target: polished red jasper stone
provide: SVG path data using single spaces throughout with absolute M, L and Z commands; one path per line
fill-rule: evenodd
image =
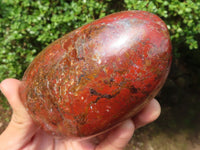
M 143 11 L 125 11 L 110 15 L 83 26 L 69 33 L 52 43 L 37 56 L 27 69 L 23 78 L 23 83 L 20 89 L 20 94 L 26 108 L 32 117 L 43 129 L 56 135 L 69 137 L 76 136 L 80 137 L 85 136 L 90 136 L 107 130 L 124 120 L 133 116 L 137 113 L 156 95 L 163 85 L 168 74 L 171 62 L 171 48 L 170 37 L 165 23 L 156 15 Z

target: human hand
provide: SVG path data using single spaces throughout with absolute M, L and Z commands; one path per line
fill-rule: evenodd
M 137 115 L 132 119 L 127 120 L 122 123 L 118 126 L 111 130 L 101 135 L 92 138 L 79 140 L 75 139 L 65 139 L 57 138 L 53 136 L 48 134 L 40 129 L 37 125 L 35 125 L 31 118 L 25 109 L 20 99 L 19 94 L 19 87 L 21 83 L 19 80 L 13 79 L 6 79 L 0 83 L 0 89 L 7 99 L 9 103 L 12 108 L 13 112 L 11 120 L 8 126 L 4 132 L 0 136 L 0 150 L 120 150 L 124 148 L 131 138 L 134 132 L 134 130 L 151 122 L 155 120 L 159 116 L 160 112 L 160 105 L 155 99 L 151 100 L 149 104 Z

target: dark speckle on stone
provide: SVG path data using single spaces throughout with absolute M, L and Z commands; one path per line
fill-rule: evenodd
M 91 88 L 90 89 L 90 94 L 93 95 L 100 96 L 102 95 L 95 90 Z
M 131 85 L 130 88 L 129 88 L 131 93 L 137 93 L 138 92 L 137 87 L 136 89 L 134 85 Z

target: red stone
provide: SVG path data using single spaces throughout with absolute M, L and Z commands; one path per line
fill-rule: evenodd
M 125 11 L 110 15 L 83 26 L 67 34 L 51 44 L 40 53 L 29 66 L 25 73 L 20 91 L 20 95 L 27 110 L 35 121 L 45 130 L 59 136 L 65 136 L 69 137 L 76 136 L 82 137 L 97 134 L 110 128 L 127 118 L 132 117 L 142 109 L 159 91 L 163 85 L 167 77 L 171 63 L 171 48 L 170 37 L 165 23 L 156 15 L 143 11 Z

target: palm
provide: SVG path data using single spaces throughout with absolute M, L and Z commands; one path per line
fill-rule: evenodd
M 25 149 L 29 149 L 44 150 L 69 150 L 67 149 L 74 150 L 91 150 L 95 149 L 95 144 L 91 142 L 92 140 L 93 139 L 81 141 L 77 140 L 67 140 L 59 138 L 56 138 L 40 130 L 39 129 L 30 141 L 28 141 L 28 142 L 24 148 Z
M 65 139 L 57 137 L 54 137 L 45 132 L 40 129 L 39 130 L 35 132 L 35 133 L 29 141 L 26 141 L 28 142 L 23 144 L 26 146 L 21 146 L 25 149 L 31 149 L 42 150 L 70 150 L 93 150 L 97 148 L 98 148 L 99 139 L 103 137 L 106 137 L 106 134 L 100 137 L 96 137 L 88 139 L 83 140 L 77 139 Z

